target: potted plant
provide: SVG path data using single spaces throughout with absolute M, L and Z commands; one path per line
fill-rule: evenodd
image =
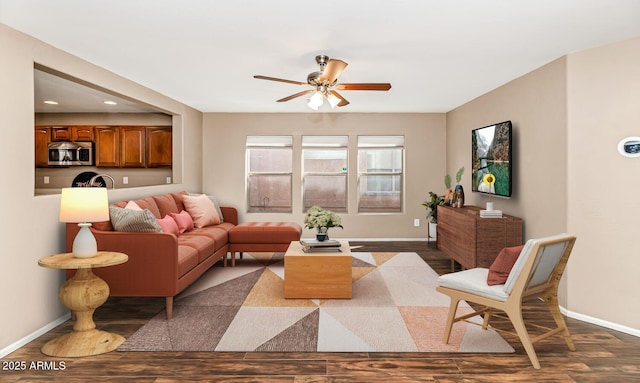
M 312 206 L 308 210 L 304 220 L 305 228 L 313 229 L 317 230 L 316 238 L 320 241 L 328 240 L 328 229 L 334 227 L 343 228 L 341 221 L 341 217 L 337 214 L 331 211 L 323 209 L 318 206 Z
M 430 199 L 423 202 L 422 206 L 426 207 L 427 211 L 426 219 L 428 219 L 429 229 L 429 236 L 432 238 L 436 238 L 437 228 L 437 207 L 444 204 L 444 196 L 431 192 L 429 192 Z

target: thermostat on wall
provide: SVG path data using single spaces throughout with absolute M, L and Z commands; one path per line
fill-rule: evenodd
M 619 142 L 618 147 L 618 152 L 622 155 L 626 157 L 640 157 L 640 137 L 626 137 Z

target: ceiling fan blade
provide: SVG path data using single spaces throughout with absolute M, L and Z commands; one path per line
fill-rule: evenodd
M 384 91 L 388 91 L 391 87 L 391 83 L 343 83 L 335 85 L 335 89 L 342 90 L 365 90 Z
M 257 75 L 252 76 L 256 79 L 260 79 L 272 81 L 282 82 L 294 84 L 299 85 L 308 85 L 307 83 L 303 82 L 296 81 L 283 79 L 272 77 Z
M 345 106 L 349 104 L 349 101 L 348 101 L 342 96 L 337 92 L 334 90 L 332 90 L 329 92 L 341 100 L 340 101 L 337 105 L 339 107 Z
M 291 95 L 281 99 L 277 100 L 277 102 L 285 102 L 295 98 L 300 97 L 307 94 L 313 93 L 315 91 L 310 89 L 311 90 L 307 90 Z
M 329 84 L 335 82 L 338 77 L 346 67 L 348 64 L 342 60 L 334 59 L 330 59 L 327 64 L 319 80 L 321 82 L 325 82 Z

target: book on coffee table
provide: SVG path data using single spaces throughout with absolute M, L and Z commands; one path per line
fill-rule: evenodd
M 315 250 L 323 249 L 326 250 L 332 250 L 334 251 L 341 246 L 340 242 L 336 240 L 329 240 L 321 241 L 309 239 L 307 240 L 300 240 L 300 242 L 303 246 L 304 250 L 308 251 L 312 249 Z

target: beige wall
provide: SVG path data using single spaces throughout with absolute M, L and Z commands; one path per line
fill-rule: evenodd
M 293 214 L 265 213 L 246 213 L 245 186 L 245 141 L 247 135 L 294 135 L 294 159 L 299 158 L 301 135 L 349 135 L 349 149 L 348 214 L 341 214 L 345 229 L 331 229 L 331 238 L 426 238 L 425 208 L 419 205 L 428 197 L 428 190 L 442 190 L 445 167 L 445 114 L 339 114 L 204 114 L 204 190 L 217 196 L 222 203 L 230 203 L 238 208 L 241 221 L 290 220 L 301 223 L 304 217 L 301 198 L 302 188 L 299 175 L 301 171 L 300 162 L 294 161 L 293 194 Z M 357 175 L 357 135 L 404 135 L 406 144 L 405 171 L 405 202 L 403 214 L 358 214 L 356 193 Z M 415 218 L 421 219 L 421 226 L 416 228 L 412 224 Z M 302 235 L 307 237 L 313 235 L 313 231 L 307 230 Z
M 512 181 L 513 193 L 510 199 L 493 198 L 494 208 L 524 219 L 524 237 L 528 239 L 566 231 L 566 196 L 567 192 L 566 171 L 567 156 L 566 151 L 566 84 L 565 59 L 561 58 L 519 78 L 452 111 L 447 114 L 447 168 L 453 178 L 456 170 L 463 165 L 466 169 L 462 184 L 465 190 L 465 204 L 486 206 L 487 196 L 471 192 L 471 130 L 511 119 L 513 126 L 513 177 Z
M 64 279 L 62 271 L 41 268 L 37 264 L 38 258 L 64 251 L 64 227 L 58 221 L 60 195 L 34 196 L 34 105 L 34 62 L 41 64 L 157 107 L 173 116 L 174 136 L 174 178 L 181 184 L 110 191 L 109 197 L 113 200 L 187 189 L 201 190 L 202 114 L 177 102 L 77 58 L 0 24 L 0 46 L 5 53 L 0 61 L 0 113 L 2 136 L 0 143 L 0 158 L 3 164 L 3 179 L 0 191 L 4 204 L 2 215 L 5 220 L 0 240 L 0 289 L 3 293 L 0 303 L 0 354 L 15 343 L 64 316 L 68 312 L 58 301 L 57 292 Z
M 640 213 L 640 172 L 640 159 L 628 159 L 617 154 L 616 147 L 621 138 L 640 135 L 640 38 L 629 41 L 568 55 L 527 74 L 452 111 L 447 114 L 447 169 L 453 174 L 460 165 L 470 166 L 470 129 L 505 120 L 512 120 L 514 127 L 514 197 L 509 200 L 494 200 L 496 208 L 524 219 L 525 239 L 561 232 L 576 234 L 578 239 L 563 280 L 560 293 L 562 304 L 571 316 L 640 335 L 639 280 L 640 258 L 636 239 L 639 225 L 636 220 Z M 484 206 L 485 197 L 467 193 L 467 203 Z M 470 186 L 467 175 L 463 184 L 467 190 Z
M 617 153 L 617 143 L 625 137 L 640 136 L 640 38 L 570 55 L 568 59 L 568 132 L 569 139 L 568 182 L 568 230 L 578 236 L 576 256 L 570 260 L 568 279 L 568 309 L 574 312 L 636 329 L 640 334 L 640 248 L 638 240 L 640 229 L 640 158 L 626 158 Z

